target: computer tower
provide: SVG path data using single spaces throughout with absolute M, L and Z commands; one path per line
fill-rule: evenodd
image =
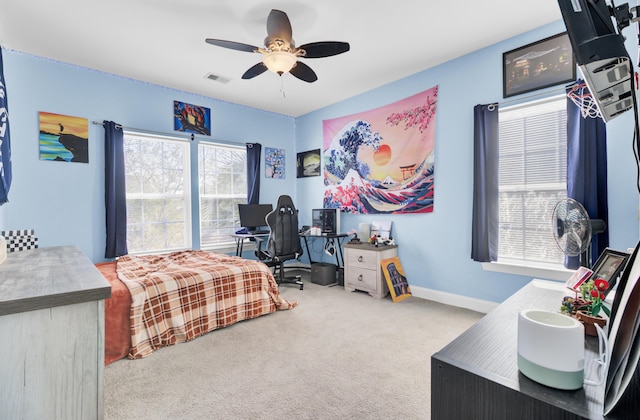
M 312 226 L 320 228 L 322 234 L 333 234 L 340 233 L 340 210 L 331 208 L 325 208 L 321 209 L 312 209 Z

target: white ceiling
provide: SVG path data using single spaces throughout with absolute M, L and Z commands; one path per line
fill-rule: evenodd
M 321 0 L 314 2 L 295 0 L 30 0 L 0 0 L 0 44 L 5 48 L 184 91 L 295 117 L 364 92 L 561 18 L 557 0 L 459 0 L 455 2 L 426 0 L 367 1 L 363 0 Z M 337 56 L 304 60 L 318 74 L 318 81 L 310 84 L 286 74 L 281 78 L 269 71 L 250 80 L 241 80 L 241 74 L 261 60 L 261 55 L 225 49 L 204 43 L 205 38 L 215 38 L 262 46 L 266 33 L 266 18 L 272 8 L 288 13 L 296 45 L 320 41 L 344 41 L 350 43 L 351 51 Z M 231 79 L 225 84 L 204 78 L 209 72 Z

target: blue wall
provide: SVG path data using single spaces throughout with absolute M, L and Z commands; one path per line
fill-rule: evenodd
M 11 51 L 4 50 L 3 54 L 10 118 L 13 173 L 13 182 L 9 195 L 9 202 L 0 208 L 0 221 L 2 229 L 35 228 L 41 246 L 76 245 L 94 262 L 104 260 L 105 227 L 104 198 L 104 131 L 101 125 L 93 125 L 92 121 L 112 120 L 124 126 L 156 132 L 186 134 L 173 132 L 173 101 L 177 100 L 211 108 L 212 118 L 212 137 L 198 136 L 192 144 L 192 170 L 197 171 L 197 145 L 199 141 L 221 140 L 227 143 L 243 145 L 247 142 L 259 142 L 265 147 L 286 148 L 286 178 L 281 180 L 262 179 L 262 202 L 274 202 L 280 193 L 295 194 L 294 118 L 292 118 L 203 97 Z M 39 160 L 38 137 L 38 114 L 43 111 L 86 118 L 89 120 L 89 164 L 46 161 Z M 195 221 L 198 214 L 198 200 L 195 192 L 191 200 Z M 199 225 L 194 223 L 193 237 L 196 249 L 199 244 Z
M 322 207 L 323 177 L 295 179 L 295 157 L 298 152 L 322 147 L 322 120 L 357 113 L 390 103 L 437 85 L 439 89 L 436 123 L 435 171 L 435 206 L 432 214 L 381 216 L 342 214 L 342 231 L 357 228 L 358 223 L 381 219 L 393 221 L 393 233 L 399 245 L 399 254 L 411 285 L 496 302 L 502 301 L 529 281 L 530 277 L 483 271 L 481 265 L 470 260 L 473 174 L 473 105 L 502 100 L 502 53 L 565 30 L 562 22 L 556 22 L 312 113 L 296 119 L 73 66 L 12 51 L 3 51 L 11 124 L 12 155 L 14 178 L 7 205 L 0 207 L 0 229 L 35 228 L 42 246 L 77 245 L 93 262 L 104 260 L 103 128 L 89 123 L 90 160 L 88 164 L 40 161 L 38 154 L 38 111 L 45 111 L 87 118 L 91 121 L 113 120 L 125 126 L 159 132 L 173 133 L 173 101 L 178 100 L 212 108 L 212 137 L 196 136 L 192 151 L 194 157 L 197 142 L 213 139 L 236 144 L 259 142 L 264 146 L 286 149 L 286 179 L 262 179 L 261 201 L 274 203 L 280 194 L 292 194 L 300 211 L 302 224 L 311 224 L 311 209 Z M 638 240 L 638 195 L 635 184 L 636 170 L 632 150 L 633 114 L 629 112 L 608 123 L 610 218 L 609 230 L 612 248 L 623 249 L 635 246 Z M 314 248 L 314 258 L 332 261 L 317 244 Z M 193 199 L 194 217 L 197 221 L 197 196 Z M 193 234 L 196 239 L 200 233 L 196 224 Z
M 505 102 L 502 96 L 502 53 L 564 31 L 564 24 L 560 21 L 467 55 L 430 69 L 296 119 L 296 138 L 301 150 L 322 147 L 322 121 L 379 107 L 435 86 L 439 85 L 436 124 L 435 169 L 435 201 L 433 213 L 404 215 L 362 215 L 342 214 L 342 230 L 357 229 L 358 223 L 376 220 L 393 220 L 393 237 L 399 245 L 399 256 L 411 285 L 497 302 L 502 301 L 531 280 L 531 276 L 520 276 L 484 271 L 480 264 L 470 260 L 473 177 L 473 107 L 479 103 Z M 609 229 L 611 247 L 623 250 L 635 246 L 638 241 L 638 195 L 635 185 L 635 163 L 631 149 L 633 134 L 633 113 L 629 112 L 608 123 L 609 185 L 610 220 Z M 302 215 L 310 215 L 310 209 L 322 205 L 322 195 L 316 191 L 323 189 L 322 179 L 306 178 L 298 181 L 298 200 Z M 556 88 L 545 91 L 551 94 L 560 93 Z

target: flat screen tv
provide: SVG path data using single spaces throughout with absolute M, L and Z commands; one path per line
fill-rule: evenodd
M 267 226 L 266 220 L 266 216 L 274 210 L 272 204 L 238 204 L 239 216 L 241 227 L 247 228 L 249 231 L 264 230 L 269 231 L 263 228 Z

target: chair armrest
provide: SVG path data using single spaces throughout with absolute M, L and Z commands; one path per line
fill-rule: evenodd
M 266 243 L 266 239 L 267 238 L 259 236 L 254 237 L 254 238 L 256 242 L 256 245 L 254 253 L 259 260 L 262 260 L 271 259 L 271 256 L 266 253 L 264 249 L 263 251 L 262 245 L 265 241 Z

